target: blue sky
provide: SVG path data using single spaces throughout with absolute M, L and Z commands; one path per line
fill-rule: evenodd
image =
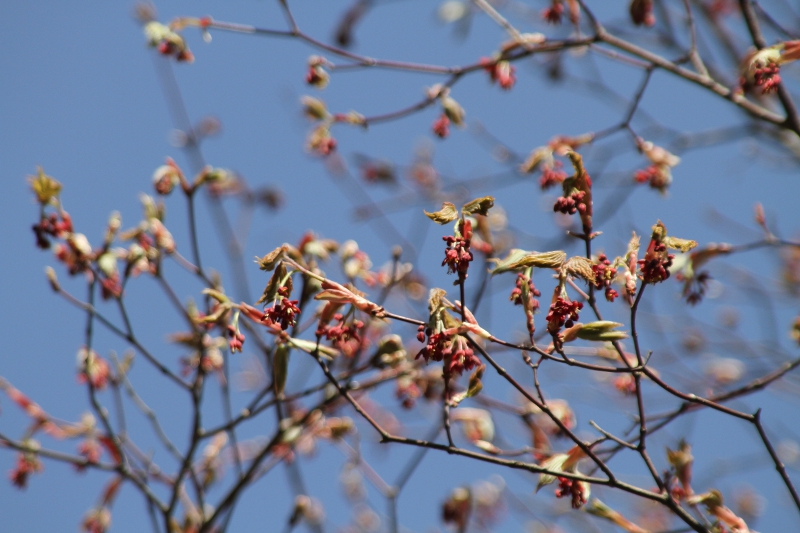
M 74 421 L 89 408 L 84 389 L 76 383 L 75 355 L 82 342 L 84 316 L 49 291 L 43 267 L 56 263 L 49 253 L 35 249 L 30 229 L 38 212 L 25 180 L 39 165 L 64 184 L 63 201 L 77 229 L 98 243 L 110 212 L 119 210 L 128 229 L 142 217 L 138 194 L 151 191 L 151 174 L 168 156 L 189 169 L 181 150 L 170 143 L 175 126 L 158 79 L 159 58 L 147 48 L 129 3 L 87 2 L 80 5 L 6 2 L 0 8 L 0 145 L 4 190 L 0 198 L 0 292 L 2 303 L 0 373 L 56 417 Z M 331 109 L 376 115 L 419 101 L 425 87 L 444 80 L 434 75 L 368 70 L 335 73 L 331 85 L 321 94 L 303 84 L 306 58 L 315 51 L 298 42 L 213 32 L 213 42 L 204 44 L 198 32 L 185 32 L 196 63 L 174 66 L 175 76 L 192 122 L 210 114 L 222 120 L 223 133 L 203 146 L 208 163 L 240 172 L 253 186 L 275 186 L 285 192 L 286 204 L 278 214 L 256 212 L 244 256 L 262 255 L 283 242 L 296 242 L 308 228 L 337 241 L 355 238 L 378 266 L 388 260 L 393 243 L 378 223 L 355 223 L 352 208 L 362 203 L 362 187 L 329 176 L 320 162 L 302 150 L 308 127 L 297 104 L 304 93 L 323 97 Z M 428 129 L 437 112 L 430 110 L 367 130 L 336 128 L 341 153 L 349 163 L 357 153 L 409 163 L 419 146 L 434 146 L 436 167 L 447 178 L 468 179 L 508 171 L 474 133 L 478 122 L 520 155 L 558 134 L 574 135 L 615 125 L 625 111 L 615 98 L 579 82 L 596 68 L 603 72 L 603 83 L 622 99 L 633 96 L 642 74 L 604 59 L 571 54 L 563 60 L 570 77 L 556 85 L 536 62 L 518 63 L 518 86 L 506 94 L 479 73 L 461 80 L 452 93 L 467 111 L 469 129 L 453 130 L 448 141 L 432 140 Z M 684 151 L 668 196 L 620 185 L 643 161 L 620 134 L 586 157 L 593 174 L 591 154 L 614 154 L 596 178 L 598 205 L 617 205 L 615 217 L 603 225 L 602 247 L 611 255 L 621 254 L 632 229 L 646 235 L 657 218 L 663 220 L 672 234 L 701 241 L 751 242 L 760 236 L 752 221 L 753 203 L 761 201 L 771 222 L 786 238 L 798 235 L 796 165 L 786 165 L 777 140 L 761 142 L 746 135 L 728 144 Z M 694 324 L 707 328 L 713 341 L 706 352 L 663 372 L 703 390 L 701 367 L 710 356 L 733 356 L 744 360 L 754 376 L 765 370 L 761 360 L 729 342 L 739 335 L 755 340 L 749 352 L 770 351 L 777 361 L 798 353 L 785 339 L 798 300 L 782 295 L 769 318 L 750 288 L 758 284 L 766 292 L 779 291 L 777 253 L 750 254 L 711 273 L 731 283 L 716 301 L 688 311 L 678 299 L 678 283 L 666 283 L 651 292 L 643 310 L 646 324 L 661 332 L 647 337 L 654 349 L 681 358 L 678 339 Z M 467 64 L 490 54 L 506 36 L 484 16 L 473 21 L 470 36 L 462 41 L 436 20 L 434 3 L 406 1 L 381 4 L 358 26 L 354 51 L 377 57 L 446 65 Z M 95 472 L 76 476 L 71 467 L 49 462 L 23 493 L 0 481 L 0 515 L 9 532 L 74 530 L 85 510 L 93 506 L 105 478 Z M 696 456 L 715 466 L 721 450 L 738 472 L 719 481 L 731 491 L 745 481 L 769 497 L 768 514 L 756 527 L 766 531 L 795 518 L 774 472 L 765 466 L 754 473 L 741 466 L 766 460 L 751 429 L 705 413 L 691 416 L 657 443 L 674 445 L 683 431 L 695 435 Z M 657 71 L 640 108 L 671 132 L 694 132 L 741 126 L 741 117 L 723 102 Z M 427 459 L 400 501 L 401 518 L 415 531 L 439 527 L 437 506 L 452 487 L 486 478 L 497 470 L 442 456 Z M 521 235 L 518 246 L 532 250 L 561 236 L 547 203 L 533 177 L 473 186 L 466 195 L 493 194 Z M 276 3 L 251 0 L 246 2 L 166 2 L 157 4 L 163 22 L 179 15 L 211 15 L 216 19 L 282 29 L 285 24 Z M 232 531 L 283 523 L 289 512 L 285 473 L 281 469 L 249 492 L 238 509 Z M 177 317 L 160 313 L 166 304 L 151 281 L 141 278 L 130 292 L 133 319 L 146 340 L 164 351 L 166 334 L 180 327 Z M 423 198 L 391 217 L 391 222 L 413 243 L 426 231 L 419 265 L 433 283 L 450 284 L 440 270 L 439 228 L 427 227 L 420 210 L 439 206 Z M 331 524 L 341 524 L 348 514 L 333 490 L 343 456 L 327 447 L 301 465 L 313 494 L 326 502 Z M 797 397 L 787 385 L 778 395 L 757 395 L 737 403 L 746 412 L 765 405 L 765 419 L 778 441 L 798 437 L 788 417 Z M 141 371 L 139 387 L 180 439 L 187 412 L 162 382 Z M 296 6 L 297 18 L 304 31 L 328 42 L 346 2 Z M 205 202 L 199 202 L 203 263 L 220 270 L 229 289 L 234 287 Z M 114 506 L 114 531 L 140 531 L 147 526 L 141 498 L 126 486 Z M 600 386 L 580 394 L 582 431 L 588 418 L 609 419 L 608 406 L 625 410 L 632 406 Z M 410 450 L 398 450 L 388 457 L 372 443 L 375 437 L 362 427 L 365 448 L 390 480 Z M 182 250 L 188 251 L 184 207 L 177 197 L 170 197 L 167 222 Z M 519 327 L 523 322 L 501 315 L 508 287 L 494 285 L 492 305 L 478 320 Z M 1 397 L 0 431 L 17 437 L 27 422 L 12 403 Z M 575 376 L 558 371 L 551 375 L 553 397 L 574 393 Z M 198 295 L 199 287 L 174 268 L 167 271 L 183 298 Z M 742 326 L 733 334 L 719 324 L 720 308 L 738 309 Z M 420 431 L 438 415 L 424 409 L 400 420 Z M 532 477 L 503 472 L 508 484 L 521 493 L 532 489 Z M 127 348 L 106 333 L 98 333 L 97 348 L 102 354 Z M 248 260 L 252 301 L 256 300 L 266 279 Z M 84 288 L 56 267 L 65 286 L 83 298 Z M 669 140 L 669 134 L 638 117 L 634 125 Z M 12 469 L 14 455 L 0 452 L 0 471 Z M 531 22 L 527 31 L 567 32 Z M 535 509 L 544 516 L 550 499 L 538 497 Z M 790 67 L 782 74 L 790 87 L 798 81 Z M 394 198 L 394 191 L 376 190 L 373 198 Z M 234 371 L 245 364 L 247 354 L 231 361 Z M 229 203 L 229 214 L 236 221 L 240 208 Z

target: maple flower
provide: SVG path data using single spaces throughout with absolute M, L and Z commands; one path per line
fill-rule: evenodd
M 618 292 L 610 286 L 615 278 L 618 270 L 612 266 L 610 261 L 605 254 L 600 254 L 597 260 L 597 264 L 592 264 L 592 270 L 594 274 L 594 284 L 596 289 L 604 289 L 607 301 L 613 302 L 615 298 L 619 296 Z
M 432 130 L 434 134 L 443 139 L 448 137 L 449 133 L 450 119 L 443 113 L 432 123 Z
M 556 497 L 560 498 L 568 496 L 571 497 L 571 504 L 573 509 L 579 509 L 586 503 L 587 499 L 585 495 L 584 487 L 587 483 L 563 477 L 558 477 L 559 486 L 555 493 Z
M 441 266 L 448 265 L 448 273 L 457 273 L 459 277 L 459 282 L 465 280 L 468 276 L 469 263 L 473 260 L 473 255 L 470 249 L 470 244 L 472 236 L 472 227 L 470 220 L 461 220 L 458 224 L 458 229 L 455 236 L 445 236 L 442 238 L 447 244 L 445 251 L 445 257 Z
M 229 343 L 229 347 L 232 353 L 242 352 L 243 344 L 245 340 L 245 335 L 240 332 L 238 326 L 230 325 L 227 326 L 227 331 L 230 338 Z
M 579 318 L 578 312 L 582 309 L 584 303 L 571 301 L 568 298 L 558 297 L 551 305 L 548 313 L 546 319 L 548 323 L 548 331 L 556 338 L 561 328 L 565 326 L 568 328 L 572 327 Z
M 91 383 L 92 387 L 98 390 L 102 390 L 107 386 L 110 372 L 110 367 L 107 361 L 100 356 L 93 350 L 88 350 L 85 347 L 80 349 L 77 355 L 78 371 L 79 369 L 78 379 L 79 383 Z
M 487 58 L 481 58 L 480 62 L 483 66 L 484 70 L 489 74 L 491 83 L 497 82 L 502 89 L 509 90 L 513 87 L 516 81 L 515 72 L 516 68 L 507 60 L 501 60 L 497 61 Z
M 27 484 L 28 476 L 33 473 L 38 473 L 43 469 L 43 465 L 36 454 L 31 452 L 20 452 L 17 457 L 17 461 L 14 469 L 9 473 L 9 477 L 13 485 L 21 489 L 26 488 Z M 28 441 L 29 445 L 34 447 L 39 445 L 32 441 Z
M 549 7 L 543 10 L 541 15 L 543 20 L 551 24 L 557 25 L 561 24 L 564 11 L 564 7 L 560 0 L 553 0 L 552 5 Z
M 289 290 L 286 286 L 278 289 L 278 299 L 272 307 L 266 310 L 262 319 L 272 324 L 279 324 L 284 331 L 296 324 L 296 318 L 301 311 L 297 305 L 299 300 L 288 300 Z

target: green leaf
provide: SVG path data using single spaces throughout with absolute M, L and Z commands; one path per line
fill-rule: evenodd
M 466 204 L 462 208 L 462 213 L 467 214 L 477 214 L 486 216 L 488 214 L 488 210 L 494 206 L 494 197 L 487 196 L 475 199 Z
M 436 223 L 443 225 L 453 221 L 458 218 L 458 213 L 454 204 L 448 202 L 444 202 L 441 210 L 434 212 L 430 212 L 424 211 L 426 216 L 427 216 Z

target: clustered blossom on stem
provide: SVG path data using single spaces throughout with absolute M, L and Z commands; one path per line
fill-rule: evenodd
M 551 0 L 551 6 L 545 9 L 541 12 L 541 16 L 544 21 L 553 24 L 560 24 L 565 10 L 564 2 L 567 2 L 569 9 L 569 18 L 571 23 L 576 24 L 579 22 L 580 12 L 580 6 L 577 0 L 555 0 Z
M 518 273 L 516 278 L 515 287 L 512 291 L 509 299 L 516 305 L 523 305 L 523 287 L 527 284 L 527 289 L 532 296 L 540 297 L 541 293 L 535 286 L 532 280 L 528 276 L 523 273 Z M 533 304 L 531 306 L 534 311 L 539 309 L 539 300 L 532 299 Z
M 439 333 L 433 333 L 428 327 L 425 331 L 428 337 L 428 341 L 425 347 L 419 351 L 415 359 L 422 357 L 426 361 L 444 361 L 444 376 L 459 375 L 481 365 L 480 359 L 474 353 L 463 336 L 459 335 L 450 335 L 446 330 Z
M 35 453 L 27 452 L 20 452 L 17 456 L 17 461 L 14 469 L 9 473 L 9 477 L 13 485 L 21 489 L 26 488 L 29 475 L 40 472 L 43 468 L 42 464 Z M 29 445 L 33 442 L 29 440 Z
M 156 21 L 150 21 L 144 27 L 144 33 L 149 46 L 157 49 L 161 55 L 175 57 L 176 61 L 190 63 L 194 61 L 194 57 L 192 53 L 189 49 L 183 37 L 168 26 Z
M 563 166 L 563 162 L 555 160 L 551 165 L 543 165 L 539 184 L 542 191 L 548 190 L 550 188 L 561 184 L 569 176 L 562 170 Z
M 473 254 L 470 250 L 470 244 L 472 236 L 472 226 L 470 221 L 462 219 L 458 224 L 455 236 L 444 236 L 443 239 L 447 245 L 445 252 L 445 257 L 441 266 L 448 265 L 448 273 L 457 273 L 460 281 L 465 280 L 468 276 L 469 265 L 473 258 Z
M 337 321 L 336 325 L 320 324 L 316 332 L 319 337 L 325 336 L 327 340 L 330 340 L 336 343 L 345 343 L 351 340 L 354 340 L 359 343 L 362 341 L 357 331 L 364 327 L 364 323 L 360 320 L 353 320 L 350 324 L 346 324 L 345 316 L 340 313 L 333 315 L 333 319 Z
M 229 338 L 229 348 L 232 353 L 241 352 L 243 348 L 243 344 L 245 340 L 245 335 L 240 332 L 238 326 L 231 325 L 227 325 L 227 331 Z
M 543 10 L 541 15 L 543 20 L 551 24 L 555 24 L 556 25 L 561 24 L 564 10 L 564 7 L 560 0 L 553 0 L 552 5 L 548 7 Z
M 110 367 L 107 361 L 94 351 L 84 347 L 79 350 L 77 355 L 78 379 L 79 383 L 84 383 L 89 382 L 94 389 L 103 390 L 107 385 L 112 376 L 110 374 Z
M 47 216 L 42 216 L 38 224 L 33 225 L 32 228 L 35 234 L 37 247 L 41 249 L 48 249 L 50 246 L 50 240 L 46 237 L 50 236 L 61 239 L 65 238 L 68 234 L 72 233 L 73 229 L 72 221 L 70 215 L 61 209 L 58 214 L 52 213 Z
M 572 214 L 579 213 L 584 230 L 586 233 L 591 232 L 593 211 L 592 196 L 592 181 L 585 169 L 580 155 L 573 151 L 565 153 L 570 158 L 576 173 L 562 182 L 563 195 L 556 200 L 552 210 L 566 214 Z
M 562 184 L 569 176 L 563 170 L 563 163 L 555 159 L 555 156 L 564 156 L 582 146 L 591 142 L 594 138 L 594 134 L 590 133 L 573 137 L 559 135 L 555 136 L 545 145 L 533 149 L 526 160 L 519 166 L 520 172 L 529 173 L 541 168 L 540 188 L 546 190 L 556 185 Z
M 438 99 L 441 107 L 442 113 L 434 122 L 432 125 L 433 132 L 440 138 L 446 138 L 449 134 L 449 127 L 451 123 L 456 126 L 463 127 L 466 113 L 459 103 L 450 95 L 450 88 L 437 83 L 426 91 L 429 99 L 434 100 Z
M 564 477 L 558 477 L 559 485 L 555 492 L 556 498 L 571 497 L 571 505 L 573 509 L 579 509 L 585 504 L 587 500 L 584 494 L 584 483 Z
M 782 42 L 761 50 L 753 50 L 746 55 L 741 66 L 742 75 L 740 81 L 741 88 L 745 90 L 754 87 L 759 87 L 763 95 L 776 91 L 781 81 L 780 72 L 780 67 L 784 64 L 800 59 L 800 40 Z
M 698 246 L 696 241 L 676 238 L 668 235 L 666 228 L 660 220 L 652 227 L 652 237 L 643 259 L 638 260 L 639 276 L 645 283 L 658 283 L 670 278 L 670 268 L 673 264 L 674 254 L 667 253 L 668 248 L 686 252 Z
M 324 57 L 313 55 L 308 59 L 308 68 L 305 79 L 307 84 L 311 85 L 319 89 L 325 88 L 329 82 L 331 76 L 322 67 L 329 63 Z
M 579 318 L 578 312 L 583 308 L 583 303 L 569 300 L 567 297 L 558 297 L 551 305 L 546 318 L 548 325 L 548 330 L 556 342 L 559 332 L 563 326 L 570 329 Z M 555 343 L 558 349 L 561 343 Z
M 594 274 L 594 285 L 596 289 L 604 289 L 605 293 L 605 297 L 607 301 L 612 302 L 619 296 L 618 292 L 610 286 L 617 274 L 617 269 L 612 266 L 610 261 L 605 254 L 600 254 L 597 259 L 597 263 L 592 265 L 592 271 Z
M 188 184 L 181 170 L 172 158 L 167 158 L 165 165 L 158 167 L 154 173 L 153 178 L 154 188 L 159 195 L 167 195 L 171 193 L 175 186 L 181 184 L 188 189 Z
M 483 66 L 484 70 L 489 74 L 491 83 L 497 83 L 503 90 L 510 90 L 514 85 L 516 81 L 515 72 L 516 68 L 507 60 L 494 60 L 487 58 L 481 58 L 480 62 Z
M 103 506 L 87 512 L 81 524 L 82 531 L 89 533 L 106 533 L 109 529 L 111 525 L 111 512 L 107 507 Z
M 278 299 L 271 308 L 265 310 L 263 319 L 273 324 L 279 324 L 282 330 L 286 330 L 291 326 L 296 325 L 296 318 L 301 311 L 297 305 L 300 301 L 296 300 L 289 300 L 289 289 L 286 287 L 280 287 L 278 290 Z
M 669 269 L 672 265 L 674 254 L 667 253 L 667 248 L 665 244 L 652 238 L 645 253 L 644 258 L 637 261 L 639 268 L 641 279 L 646 283 L 658 283 L 670 278 L 670 273 Z
M 644 169 L 636 171 L 634 175 L 634 180 L 638 183 L 648 183 L 651 188 L 658 190 L 661 194 L 665 194 L 672 181 L 671 169 L 680 163 L 680 158 L 674 155 L 663 148 L 643 139 L 637 139 L 637 145 L 639 149 L 650 161 L 651 165 Z
M 578 191 L 571 194 L 572 195 L 559 197 L 555 203 L 553 209 L 554 211 L 572 215 L 579 211 L 583 214 L 586 212 L 587 206 L 584 200 L 586 193 L 582 191 Z
M 78 446 L 78 454 L 85 458 L 88 464 L 95 464 L 99 463 L 102 453 L 102 448 L 96 438 L 89 436 Z M 86 468 L 85 465 L 76 465 L 77 471 L 82 471 Z
M 450 132 L 449 128 L 450 124 L 449 118 L 443 113 L 432 123 L 432 130 L 435 135 L 443 139 L 448 137 Z

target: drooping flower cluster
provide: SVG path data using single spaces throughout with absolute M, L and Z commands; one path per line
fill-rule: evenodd
M 553 207 L 554 212 L 559 212 L 572 215 L 578 211 L 582 214 L 586 212 L 587 206 L 584 200 L 586 193 L 583 191 L 578 191 L 573 193 L 567 197 L 563 196 L 557 199 Z
M 102 448 L 96 438 L 89 436 L 78 446 L 78 454 L 85 458 L 87 464 L 95 464 L 99 463 L 102 453 Z M 85 465 L 76 465 L 76 469 L 79 471 L 83 471 L 86 467 Z
M 745 56 L 741 66 L 742 75 L 739 83 L 744 90 L 754 87 L 759 87 L 763 95 L 776 91 L 781 81 L 780 70 L 781 65 L 800 59 L 800 40 L 782 42 L 770 47 L 759 50 L 753 50 Z
M 170 27 L 156 21 L 150 21 L 144 27 L 144 32 L 149 46 L 157 49 L 161 55 L 175 57 L 176 61 L 190 63 L 194 61 L 194 56 L 186 44 L 184 38 Z
M 646 283 L 658 283 L 670 278 L 670 273 L 669 269 L 672 265 L 674 254 L 667 253 L 667 246 L 663 242 L 659 242 L 652 238 L 645 254 L 644 258 L 637 261 L 641 279 Z
M 611 262 L 605 254 L 600 254 L 597 259 L 597 263 L 592 265 L 592 270 L 595 276 L 594 281 L 595 288 L 605 290 L 605 297 L 608 302 L 613 302 L 615 298 L 619 296 L 618 292 L 610 286 L 617 274 L 617 269 L 611 266 Z
M 243 348 L 243 344 L 245 340 L 245 335 L 240 332 L 237 326 L 231 325 L 227 325 L 227 331 L 229 338 L 229 348 L 232 353 L 241 352 Z
M 70 215 L 61 209 L 58 214 L 52 213 L 48 216 L 43 216 L 38 224 L 33 225 L 32 228 L 35 234 L 37 247 L 47 250 L 50 246 L 49 236 L 57 238 L 64 238 L 73 231 L 72 221 Z
M 9 477 L 13 485 L 21 489 L 26 488 L 29 475 L 34 473 L 38 473 L 43 469 L 43 465 L 36 454 L 27 452 L 20 452 L 17 457 L 17 461 L 14 469 L 9 473 Z
M 300 301 L 296 300 L 289 300 L 289 289 L 286 287 L 280 287 L 278 290 L 278 299 L 271 308 L 265 310 L 263 319 L 270 323 L 280 325 L 281 329 L 285 331 L 291 326 L 296 325 L 296 318 L 301 311 L 297 305 Z
M 544 9 L 541 15 L 543 20 L 551 24 L 557 25 L 561 23 L 564 10 L 564 7 L 560 0 L 554 0 L 551 6 Z
M 548 313 L 546 317 L 548 324 L 548 330 L 552 335 L 556 336 L 562 327 L 572 327 L 579 318 L 578 312 L 583 308 L 583 303 L 569 300 L 568 298 L 558 297 L 551 305 Z
M 680 158 L 663 148 L 643 139 L 637 139 L 637 145 L 639 149 L 652 164 L 645 169 L 636 171 L 634 175 L 634 180 L 638 183 L 648 183 L 650 187 L 659 191 L 660 193 L 665 194 L 672 181 L 672 176 L 671 169 L 680 163 Z
M 541 190 L 545 191 L 552 187 L 562 184 L 564 180 L 568 177 L 565 171 L 563 171 L 563 163 L 560 161 L 554 160 L 552 165 L 543 165 L 539 183 Z
M 753 71 L 754 85 L 761 88 L 762 94 L 767 94 L 776 91 L 781 81 L 780 72 L 780 66 L 776 64 L 767 64 L 757 68 Z
M 443 139 L 448 137 L 450 132 L 449 128 L 450 124 L 449 118 L 443 113 L 433 122 L 432 126 L 432 130 L 435 135 Z
M 425 332 L 428 336 L 428 341 L 426 345 L 417 355 L 415 359 L 423 358 L 427 361 L 445 361 L 444 370 L 445 375 L 460 375 L 465 371 L 469 371 L 481 364 L 480 360 L 469 346 L 465 338 L 460 335 L 451 336 L 443 332 L 433 334 L 429 327 Z
M 112 377 L 110 373 L 110 366 L 107 361 L 94 351 L 84 347 L 80 349 L 77 355 L 78 377 L 79 384 L 89 382 L 94 389 L 101 390 L 105 388 Z
M 319 337 L 325 336 L 326 339 L 337 343 L 345 343 L 351 340 L 354 340 L 359 343 L 362 341 L 357 331 L 364 327 L 364 323 L 360 320 L 355 320 L 347 325 L 344 315 L 337 313 L 333 317 L 338 323 L 334 325 L 326 324 L 320 324 L 316 332 Z
M 515 287 L 512 291 L 509 299 L 516 305 L 524 305 L 523 298 L 523 288 L 526 284 L 530 295 L 538 298 L 541 296 L 541 292 L 536 288 L 532 280 L 523 273 L 519 273 L 516 280 Z M 531 297 L 531 310 L 535 311 L 539 309 L 539 301 Z
M 458 225 L 458 230 L 456 236 L 444 236 L 443 239 L 447 245 L 445 252 L 445 257 L 441 266 L 448 265 L 448 273 L 457 273 L 460 281 L 465 280 L 468 276 L 469 265 L 473 258 L 473 254 L 470 250 L 470 244 L 472 236 L 472 226 L 470 220 L 461 220 Z
M 592 189 L 592 181 L 583 164 L 582 156 L 573 151 L 568 151 L 565 155 L 570 159 L 576 173 L 562 182 L 562 196 L 557 199 L 553 207 L 554 211 L 572 215 L 578 212 L 584 230 L 587 234 L 591 232 L 593 212 Z
M 313 55 L 308 59 L 308 68 L 305 79 L 306 83 L 320 89 L 326 87 L 330 79 L 330 75 L 323 68 L 328 62 L 324 57 Z
M 564 477 L 558 477 L 559 485 L 555 492 L 556 498 L 571 497 L 571 504 L 573 509 L 579 509 L 585 504 L 587 500 L 584 494 L 584 483 Z

